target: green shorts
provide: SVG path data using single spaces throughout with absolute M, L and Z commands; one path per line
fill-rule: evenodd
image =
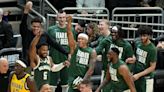
M 135 84 L 135 85 L 137 92 L 146 92 L 146 79 L 143 77 L 139 79 L 134 82 Z
M 68 67 L 67 69 L 66 67 L 61 70 L 62 71 L 56 72 L 51 72 L 50 75 L 50 85 L 55 86 L 59 85 L 57 84 L 64 85 L 68 85 Z
M 103 88 L 103 92 L 111 92 L 112 88 L 111 82 L 110 82 Z

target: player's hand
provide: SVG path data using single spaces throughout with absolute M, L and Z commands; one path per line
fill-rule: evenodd
M 133 77 L 134 82 L 135 81 L 139 79 L 140 78 L 138 74 L 134 74 Z
M 72 22 L 72 16 L 68 15 L 67 17 L 67 21 L 68 23 Z
M 63 63 L 65 67 L 66 66 L 69 67 L 70 66 L 70 62 L 67 60 Z
M 135 63 L 135 59 L 132 57 L 130 57 L 126 59 L 125 62 L 128 63 L 132 64 Z
M 33 3 L 31 1 L 28 1 L 25 6 L 24 11 L 24 13 L 30 13 L 28 12 L 32 9 Z

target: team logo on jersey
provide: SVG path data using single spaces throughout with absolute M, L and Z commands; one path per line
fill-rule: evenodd
M 56 32 L 56 40 L 59 44 L 64 45 L 68 45 L 68 41 L 67 34 L 66 32 Z
M 138 47 L 136 52 L 137 56 L 137 60 L 142 63 L 145 64 L 146 64 L 146 60 L 148 52 L 145 51 L 139 48 Z
M 111 78 L 113 81 L 119 81 L 117 77 L 117 69 L 115 69 L 110 66 L 110 70 L 109 70 Z
M 89 53 L 88 52 L 84 52 L 80 50 L 78 50 L 77 53 L 77 60 L 79 61 L 76 61 L 80 63 L 78 64 L 87 65 L 88 65 L 89 59 Z

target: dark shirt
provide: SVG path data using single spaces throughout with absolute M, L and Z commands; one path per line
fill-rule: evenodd
M 0 92 L 7 92 L 9 82 L 9 78 L 10 72 L 9 70 L 6 74 L 1 74 L 0 72 Z
M 11 46 L 11 42 L 13 38 L 13 31 L 11 25 L 4 21 L 1 21 L 0 24 L 0 49 L 10 47 Z
M 27 14 L 24 14 L 21 21 L 20 28 L 20 33 L 22 37 L 23 54 L 23 58 L 27 60 L 25 61 L 28 61 L 28 53 L 31 42 L 35 36 L 32 31 L 28 29 L 27 20 Z M 55 39 L 51 38 L 45 31 L 41 36 L 41 37 L 38 43 L 47 43 L 53 47 L 57 50 L 61 52 L 66 55 L 69 53 L 61 46 L 61 45 L 57 43 Z M 29 64 L 28 62 L 25 63 Z

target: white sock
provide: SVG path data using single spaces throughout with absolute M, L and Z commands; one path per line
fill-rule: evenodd
M 68 92 L 68 85 L 61 85 L 62 89 L 62 92 Z
M 56 92 L 55 91 L 57 87 L 58 86 L 52 86 L 51 84 L 51 88 L 52 92 Z

